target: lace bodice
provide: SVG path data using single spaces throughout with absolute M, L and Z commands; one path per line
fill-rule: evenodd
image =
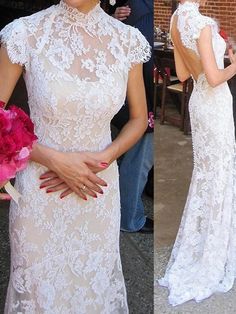
M 176 15 L 178 16 L 178 21 L 177 26 L 180 33 L 182 44 L 187 48 L 193 50 L 199 57 L 199 54 L 197 46 L 197 42 L 204 27 L 210 26 L 212 31 L 212 41 L 216 59 L 219 68 L 224 68 L 224 56 L 226 48 L 225 42 L 219 34 L 219 30 L 217 22 L 213 19 L 209 17 L 202 15 L 199 10 L 199 4 L 195 2 L 189 2 L 187 1 L 182 4 L 179 4 L 178 8 L 175 12 L 172 18 Z
M 56 148 L 60 146 L 63 140 L 65 144 L 64 149 L 103 149 L 110 140 L 110 121 L 123 105 L 126 94 L 126 89 L 129 69 L 135 64 L 148 61 L 150 53 L 150 48 L 146 40 L 138 30 L 122 23 L 107 15 L 98 4 L 87 14 L 82 13 L 61 1 L 59 5 L 54 6 L 28 17 L 24 17 L 14 21 L 1 31 L 1 42 L 6 46 L 11 62 L 25 66 L 25 78 L 28 94 L 31 116 L 35 124 L 36 132 L 40 142 Z M 85 130 L 88 135 L 85 139 Z M 96 131 L 93 129 L 96 124 Z
M 35 124 L 35 131 L 41 144 L 63 151 L 101 151 L 111 143 L 110 121 L 124 103 L 126 93 L 129 70 L 134 64 L 144 62 L 149 59 L 150 51 L 149 44 L 138 30 L 122 23 L 109 16 L 97 5 L 88 14 L 84 14 L 62 2 L 57 5 L 28 17 L 24 17 L 14 21 L 0 32 L 1 42 L 6 48 L 11 62 L 25 66 L 24 76 L 28 93 L 29 104 L 31 117 Z M 128 314 L 126 294 L 119 253 L 120 213 L 119 180 L 116 161 L 108 168 L 98 174 L 108 183 L 103 195 L 95 199 L 89 196 L 86 202 L 73 193 L 61 201 L 59 192 L 49 193 L 39 189 L 40 181 L 38 177 L 48 169 L 37 163 L 30 162 L 26 169 L 17 175 L 15 186 L 22 196 L 19 206 L 12 202 L 10 207 L 11 273 L 5 310 L 6 314 L 22 313 L 27 314 L 63 314 L 67 313 L 84 314 Z

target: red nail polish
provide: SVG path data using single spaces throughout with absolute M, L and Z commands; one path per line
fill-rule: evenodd
M 99 191 L 100 194 L 104 194 L 104 192 L 103 191 Z
M 108 165 L 108 163 L 104 162 L 103 161 L 100 165 L 103 167 L 107 167 Z
M 82 198 L 86 201 L 87 201 L 87 197 Z
M 53 192 L 53 191 L 49 189 L 49 190 L 46 191 L 46 193 L 50 193 Z
M 60 199 L 62 199 L 66 196 L 60 196 Z
M 0 102 L 0 108 L 3 108 L 5 106 L 5 102 L 1 101 Z
M 95 198 L 97 198 L 97 195 L 94 195 L 96 196 L 92 196 Z
M 10 196 L 7 196 L 3 197 L 3 200 L 11 200 L 11 197 Z
M 42 189 L 46 187 L 47 186 L 44 185 L 40 186 L 40 189 Z

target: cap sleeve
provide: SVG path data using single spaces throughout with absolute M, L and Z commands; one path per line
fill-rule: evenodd
M 22 20 L 21 19 L 17 19 L 12 22 L 3 28 L 0 32 L 0 40 L 1 46 L 4 46 L 7 50 L 8 55 L 11 62 L 15 64 L 18 64 L 24 66 L 26 65 L 28 61 L 27 48 L 27 39 L 25 26 Z
M 211 26 L 212 30 L 217 32 L 218 31 L 218 27 L 216 21 L 213 20 L 213 19 L 206 16 L 202 16 L 202 15 L 197 19 L 196 20 L 194 24 L 193 39 L 195 40 L 199 39 L 200 35 L 201 35 L 201 31 L 207 26 Z
M 151 47 L 146 39 L 138 29 L 132 27 L 131 30 L 130 44 L 129 53 L 129 59 L 130 65 L 131 67 L 136 64 L 148 62 L 150 60 L 151 56 Z

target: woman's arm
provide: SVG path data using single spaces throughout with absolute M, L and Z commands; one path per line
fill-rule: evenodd
M 129 108 L 129 120 L 123 128 L 117 137 L 108 148 L 103 151 L 102 155 L 108 163 L 110 163 L 115 160 L 132 147 L 141 137 L 144 133 L 148 125 L 148 120 L 146 98 L 144 83 L 143 78 L 143 68 L 142 64 L 138 64 L 131 69 L 129 73 L 127 93 L 127 97 Z
M 23 69 L 21 65 L 11 63 L 8 56 L 7 52 L 5 48 L 0 48 L 0 100 L 6 103 L 7 104 L 9 100 L 16 85 L 16 84 L 20 77 L 23 71 Z
M 236 73 L 236 59 L 234 54 L 230 50 L 230 56 L 232 64 L 226 68 L 222 70 L 218 68 L 214 53 L 212 41 L 212 31 L 210 26 L 206 26 L 201 32 L 200 36 L 198 40 L 198 48 L 203 68 L 206 75 L 208 82 L 212 87 L 216 87 L 222 83 L 227 81 L 233 77 Z

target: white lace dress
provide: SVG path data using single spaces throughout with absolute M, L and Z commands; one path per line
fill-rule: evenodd
M 7 49 L 10 61 L 23 65 L 25 69 L 24 76 L 27 88 L 30 111 L 39 143 L 61 151 L 101 151 L 111 143 L 110 121 L 123 105 L 126 95 L 128 73 L 133 64 L 148 61 L 150 53 L 150 48 L 146 40 L 137 29 L 127 26 L 107 15 L 98 5 L 85 15 L 62 1 L 57 5 L 30 16 L 16 20 L 4 28 L 1 33 L 1 42 Z M 11 272 L 6 304 L 5 313 L 10 314 L 22 313 L 27 314 L 95 314 L 128 313 L 126 293 L 119 252 L 120 210 L 118 171 L 116 162 L 99 174 L 109 185 L 104 190 L 104 195 L 97 199 L 91 198 L 86 202 L 74 194 L 61 200 L 58 193 L 47 194 L 39 188 L 40 183 L 39 176 L 48 169 L 32 161 L 27 169 L 17 175 L 16 188 L 24 196 L 18 207 L 13 201 L 10 210 Z
M 209 85 L 203 73 L 194 84 L 194 89 L 189 103 L 192 131 L 192 136 L 194 152 L 194 168 L 189 192 L 181 224 L 165 275 L 158 283 L 169 288 L 169 302 L 174 306 L 193 299 L 199 302 L 216 292 L 225 292 L 231 289 L 236 275 L 236 176 L 234 124 L 232 106 L 232 97 L 227 82 L 213 88 Z M 175 13 L 178 17 L 178 27 L 183 45 L 187 48 L 191 49 L 199 56 L 196 41 L 199 37 L 202 29 L 207 25 L 211 25 L 213 46 L 217 64 L 220 70 L 224 68 L 224 55 L 226 48 L 225 42 L 218 33 L 218 28 L 215 21 L 207 17 L 201 15 L 197 4 L 187 2 L 178 8 Z

